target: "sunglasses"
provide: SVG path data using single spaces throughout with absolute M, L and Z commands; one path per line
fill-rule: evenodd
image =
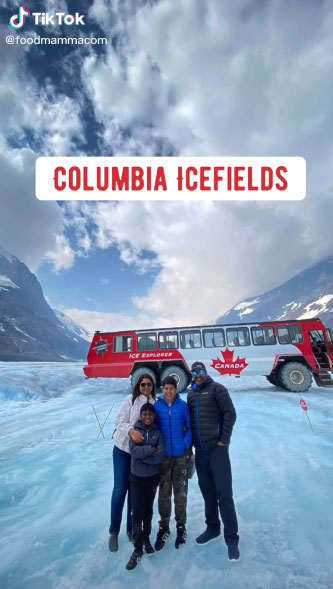
M 152 388 L 153 384 L 149 382 L 150 383 L 145 383 L 141 382 L 140 385 L 141 387 L 145 387 Z
M 201 369 L 202 370 L 196 371 L 195 370 L 190 373 L 194 376 L 198 376 L 199 375 L 201 376 L 205 374 L 205 370 Z

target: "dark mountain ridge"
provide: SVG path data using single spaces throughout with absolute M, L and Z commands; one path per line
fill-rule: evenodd
M 217 319 L 215 323 L 240 323 L 270 320 L 296 319 L 320 317 L 327 327 L 333 328 L 333 255 L 301 272 L 281 285 L 267 292 L 239 302 L 222 316 Z
M 60 361 L 85 359 L 89 346 L 88 342 L 62 322 L 45 300 L 41 286 L 36 277 L 19 259 L 0 247 L 0 361 Z

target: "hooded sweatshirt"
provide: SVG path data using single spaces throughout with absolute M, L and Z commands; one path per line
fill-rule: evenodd
M 142 444 L 137 444 L 130 438 L 129 446 L 131 457 L 131 473 L 136 476 L 143 477 L 150 477 L 159 473 L 160 471 L 160 465 L 165 455 L 165 451 L 164 442 L 160 431 L 154 423 L 148 429 L 140 419 L 136 424 L 134 429 L 140 432 L 144 438 Z M 156 447 L 156 452 L 153 451 Z

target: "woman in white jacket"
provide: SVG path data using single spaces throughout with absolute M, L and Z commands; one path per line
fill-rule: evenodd
M 127 494 L 127 534 L 130 541 L 132 541 L 132 512 L 129 482 L 130 472 L 131 456 L 129 450 L 129 443 L 130 437 L 137 443 L 143 442 L 142 435 L 133 428 L 140 416 L 140 410 L 142 405 L 149 402 L 154 404 L 156 399 L 155 386 L 152 377 L 148 374 L 142 374 L 139 378 L 134 388 L 133 393 L 126 398 L 120 410 L 116 420 L 116 429 L 113 436 L 114 443 L 113 456 L 114 484 L 111 502 L 111 521 L 109 531 L 110 535 L 109 542 L 109 550 L 115 553 L 118 549 L 118 537 L 120 530 L 122 515 L 126 494 Z

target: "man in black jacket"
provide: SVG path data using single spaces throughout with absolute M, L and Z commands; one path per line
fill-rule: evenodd
M 237 518 L 233 499 L 231 466 L 229 456 L 229 444 L 234 424 L 236 420 L 236 412 L 227 389 L 207 375 L 205 365 L 201 362 L 194 362 L 191 369 L 193 379 L 192 388 L 188 395 L 188 403 L 190 411 L 193 440 L 196 451 L 196 468 L 201 492 L 205 502 L 206 530 L 195 541 L 200 545 L 206 544 L 219 536 L 221 532 L 220 527 L 219 510 L 224 527 L 224 536 L 228 549 L 228 557 L 230 561 L 237 561 L 241 558 L 238 547 L 239 539 Z

